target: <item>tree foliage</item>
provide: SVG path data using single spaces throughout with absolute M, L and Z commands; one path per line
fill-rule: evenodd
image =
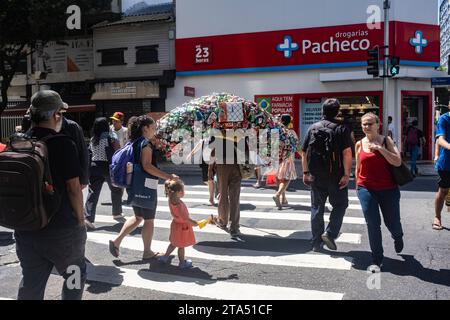
M 2 100 L 0 103 L 0 116 L 7 105 L 7 91 L 15 74 L 20 61 L 25 57 L 32 53 L 38 41 L 44 44 L 51 40 L 57 40 L 68 36 L 79 35 L 80 30 L 68 30 L 66 24 L 69 14 L 66 13 L 68 7 L 72 5 L 78 5 L 81 10 L 81 19 L 83 27 L 83 33 L 87 33 L 89 26 L 86 22 L 93 21 L 92 16 L 101 15 L 110 10 L 111 0 L 0 0 L 0 69 Z

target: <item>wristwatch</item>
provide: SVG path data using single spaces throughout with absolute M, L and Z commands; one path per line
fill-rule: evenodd
M 303 172 L 304 175 L 309 175 L 311 173 L 308 171 Z

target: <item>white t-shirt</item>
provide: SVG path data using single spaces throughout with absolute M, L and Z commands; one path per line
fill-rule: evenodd
M 111 132 L 116 134 L 121 148 L 127 143 L 128 139 L 128 134 L 127 136 L 128 130 L 126 127 L 122 127 L 119 131 L 114 130 L 114 126 L 111 126 Z

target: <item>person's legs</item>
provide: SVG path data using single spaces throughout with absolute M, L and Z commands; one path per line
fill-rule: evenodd
M 142 237 L 144 245 L 144 250 L 143 255 L 144 259 L 151 258 L 155 257 L 156 253 L 155 253 L 151 250 L 151 246 L 154 232 L 154 220 L 152 219 L 150 220 L 145 220 L 142 230 Z
M 401 198 L 400 190 L 397 188 L 393 190 L 380 191 L 378 199 L 381 210 L 385 224 L 392 236 L 395 241 L 401 241 L 403 237 L 403 231 L 401 222 L 400 211 L 400 196 Z
M 332 184 L 329 188 L 329 199 L 332 209 L 330 216 L 330 221 L 327 228 L 327 233 L 331 238 L 335 240 L 339 236 L 345 214 L 348 207 L 348 188 L 340 189 L 338 184 Z
M 229 197 L 230 218 L 231 222 L 230 231 L 231 234 L 239 232 L 240 224 L 240 204 L 241 182 L 242 180 L 239 168 L 236 164 L 230 171 Z
M 441 228 L 442 227 L 442 223 L 441 214 L 449 189 L 447 189 L 439 188 L 435 198 L 435 217 L 433 223 L 433 227 L 437 229 Z
M 90 174 L 90 178 L 88 190 L 88 194 L 85 206 L 85 210 L 86 218 L 89 222 L 94 223 L 95 221 L 96 210 L 99 198 L 103 183 L 104 183 L 104 179 L 103 175 L 98 167 L 95 166 L 90 168 L 91 172 Z
M 384 257 L 384 253 L 382 244 L 381 223 L 381 219 L 379 211 L 379 205 L 378 205 L 376 193 L 368 190 L 362 187 L 358 187 L 357 194 L 361 204 L 363 212 L 367 225 L 370 247 L 371 247 L 373 262 L 378 265 L 381 265 Z
M 220 197 L 218 207 L 219 220 L 219 224 L 224 227 L 228 226 L 229 218 L 230 205 L 229 198 L 229 173 L 230 175 L 229 165 L 217 165 L 217 173 Z
M 19 286 L 18 295 L 18 300 L 44 300 L 45 288 L 53 267 L 53 264 L 48 260 L 43 257 L 36 251 L 34 242 L 39 240 L 30 239 L 28 236 L 23 237 L 17 231 L 15 235 L 16 243 L 16 252 L 19 259 L 22 270 L 22 279 Z
M 440 178 L 438 183 L 439 189 L 436 195 L 435 200 L 435 215 L 432 226 L 436 230 L 442 230 L 443 228 L 442 226 L 441 213 L 450 188 L 450 171 L 438 171 L 439 176 Z
M 414 145 L 412 146 L 411 147 L 411 173 L 415 176 L 417 168 L 417 159 L 418 157 L 419 147 L 418 145 Z
M 288 203 L 288 201 L 286 197 L 286 190 L 288 189 L 290 182 L 290 180 L 284 180 L 284 185 L 283 189 L 281 193 L 281 201 L 283 205 L 287 205 Z
M 209 203 L 214 206 L 215 206 L 215 202 L 214 200 L 215 194 L 214 185 L 214 181 L 212 180 L 208 180 L 208 184 L 209 194 Z
M 133 207 L 134 212 L 135 216 L 128 219 L 127 220 L 119 234 L 115 240 L 113 242 L 116 249 L 120 248 L 121 243 L 125 237 L 138 228 L 141 223 L 142 223 L 143 219 L 141 216 L 141 212 L 140 214 L 141 208 Z
M 321 237 L 324 232 L 325 225 L 324 222 L 324 218 L 325 204 L 328 196 L 328 192 L 327 188 L 322 187 L 312 182 L 311 187 L 311 219 L 312 241 L 313 246 L 320 244 L 322 242 Z
M 59 271 L 63 276 L 65 280 L 62 291 L 62 300 L 82 300 L 83 293 L 87 276 L 87 269 L 85 256 L 86 236 L 86 230 L 83 228 L 75 228 L 72 232 L 71 230 L 72 235 L 69 240 L 71 243 L 73 251 L 71 252 L 70 257 L 67 261 L 62 261 L 64 269 Z
M 185 256 L 185 248 L 178 248 L 178 253 L 179 263 L 181 264 L 186 261 Z
M 105 180 L 108 184 L 109 188 L 111 192 L 112 208 L 112 215 L 115 216 L 120 216 L 123 214 L 122 201 L 123 194 L 124 190 L 121 188 L 117 188 L 112 185 L 111 179 L 110 175 L 108 170 L 108 172 L 105 172 L 105 177 L 104 175 Z

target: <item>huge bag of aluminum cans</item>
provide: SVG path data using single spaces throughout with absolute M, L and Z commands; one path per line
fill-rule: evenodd
M 269 149 L 272 136 L 276 135 L 277 142 L 279 146 L 279 156 L 280 160 L 287 159 L 299 149 L 299 140 L 294 131 L 287 128 L 281 123 L 279 117 L 273 115 L 264 110 L 256 103 L 228 93 L 214 93 L 208 96 L 204 96 L 190 101 L 176 108 L 159 120 L 157 122 L 157 130 L 156 134 L 157 138 L 163 141 L 165 145 L 166 157 L 169 160 L 175 147 L 185 139 L 193 138 L 196 135 L 204 133 L 211 129 L 227 130 L 252 130 L 252 132 L 267 132 Z M 271 150 L 262 150 L 261 154 L 270 154 Z

